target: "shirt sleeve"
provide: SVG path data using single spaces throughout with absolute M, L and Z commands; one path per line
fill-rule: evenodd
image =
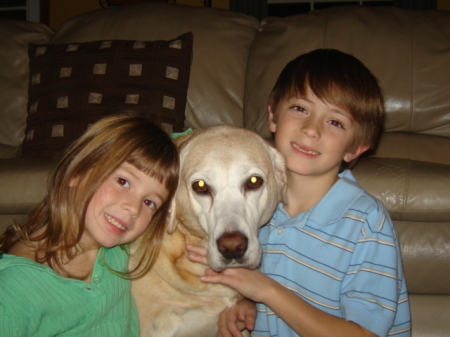
M 344 279 L 341 296 L 341 300 L 343 315 L 347 320 L 352 321 L 364 327 L 379 336 L 386 336 L 393 325 L 399 301 L 403 276 L 399 247 L 396 232 L 388 213 L 381 203 L 374 201 L 373 205 L 366 211 L 366 219 L 355 247 L 347 273 Z

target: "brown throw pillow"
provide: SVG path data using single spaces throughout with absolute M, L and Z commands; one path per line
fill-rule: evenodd
M 85 132 L 90 125 L 105 116 L 122 111 L 134 111 L 144 115 L 168 132 L 179 132 L 184 130 L 185 110 L 192 55 L 193 33 L 186 33 L 172 40 L 166 41 L 135 41 L 111 40 L 82 43 L 43 45 L 29 44 L 30 72 L 28 112 L 26 133 L 22 148 L 22 157 L 54 157 Z

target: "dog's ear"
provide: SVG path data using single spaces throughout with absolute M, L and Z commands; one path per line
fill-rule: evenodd
M 267 144 L 269 148 L 270 153 L 277 183 L 278 191 L 278 200 L 284 204 L 287 204 L 287 181 L 286 166 L 284 158 L 282 154 L 271 145 Z
M 173 233 L 176 229 L 178 223 L 176 215 L 176 197 L 174 197 L 171 202 L 168 215 L 166 226 L 167 226 L 166 230 L 169 234 Z
M 177 228 L 178 222 L 176 214 L 176 195 L 175 195 L 171 203 L 167 220 L 167 226 L 166 230 L 169 234 L 174 232 Z M 187 140 L 197 133 L 198 132 L 194 130 L 192 131 L 184 134 L 175 138 L 174 141 L 175 144 L 178 148 L 181 156 L 182 149 L 187 142 Z M 180 188 L 179 186 L 178 189 Z

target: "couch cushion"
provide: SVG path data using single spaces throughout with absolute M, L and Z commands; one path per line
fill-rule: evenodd
M 446 294 L 450 294 L 450 284 L 449 280 L 450 270 L 450 243 L 448 239 L 450 236 L 450 226 L 448 222 L 431 222 L 409 221 L 393 221 L 398 231 L 402 250 L 403 264 L 409 293 L 416 294 L 439 295 Z
M 199 128 L 217 124 L 230 124 L 243 126 L 243 116 L 245 72 L 252 43 L 259 30 L 259 22 L 255 18 L 231 11 L 178 5 L 156 2 L 145 1 L 124 6 L 114 6 L 78 16 L 60 25 L 49 43 L 62 43 L 83 42 L 110 39 L 132 39 L 140 41 L 171 38 L 188 31 L 193 32 L 195 41 L 186 112 L 186 127 Z
M 17 149 L 21 144 L 24 138 L 27 114 L 28 68 L 28 58 L 27 49 L 29 43 L 48 43 L 50 37 L 53 33 L 49 28 L 41 24 L 24 21 L 0 20 L 0 35 L 1 55 L 0 70 L 1 74 L 0 79 L 0 118 L 1 122 L 0 135 L 0 145 L 4 145 L 8 147 L 6 153 L 1 148 L 0 153 L 0 158 L 15 156 Z
M 352 54 L 365 63 L 379 80 L 384 93 L 387 116 L 385 130 L 399 132 L 414 132 L 432 135 L 450 137 L 450 124 L 448 120 L 450 105 L 449 95 L 450 89 L 450 24 L 450 11 L 417 11 L 388 7 L 352 6 L 337 6 L 331 8 L 283 18 L 268 18 L 263 20 L 261 33 L 257 37 L 252 47 L 247 75 L 245 110 L 245 126 L 269 138 L 266 109 L 268 96 L 280 72 L 287 63 L 299 55 L 317 48 L 334 48 Z
M 450 172 L 449 157 L 441 150 L 450 147 L 450 139 L 436 136 L 399 134 L 392 133 L 386 141 L 395 149 L 390 151 L 386 143 L 382 143 L 375 155 L 384 157 L 376 157 L 362 158 L 353 171 L 361 186 L 384 203 L 388 209 L 398 231 L 401 246 L 408 291 L 415 294 L 430 294 L 437 295 L 450 293 L 450 284 L 447 279 L 450 272 L 450 209 L 449 204 Z
M 446 165 L 406 159 L 369 157 L 361 160 L 353 170 L 361 186 L 385 204 L 394 220 L 411 221 L 420 221 L 437 222 L 450 220 L 449 196 L 450 178 L 450 166 Z
M 106 115 L 120 111 L 132 110 L 144 115 L 168 132 L 179 132 L 184 129 L 185 109 L 191 62 L 193 37 L 190 32 L 167 41 L 152 41 L 106 40 L 84 43 L 30 45 L 29 51 L 30 61 L 30 77 L 27 128 L 22 153 L 25 157 L 39 157 L 54 156 L 76 139 L 93 123 Z
M 412 336 L 417 337 L 421 336 L 426 337 L 449 337 L 450 298 L 450 296 L 434 296 L 410 295 L 410 301 L 412 324 Z
M 38 203 L 44 198 L 47 188 L 47 183 L 49 174 L 54 165 L 53 161 L 49 159 L 31 158 L 11 158 L 7 159 L 0 159 L 0 214 L 7 215 L 26 214 Z

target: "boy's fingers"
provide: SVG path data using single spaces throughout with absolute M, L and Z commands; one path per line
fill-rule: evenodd
M 241 331 L 244 327 L 243 322 L 240 322 L 237 318 L 237 314 L 232 307 L 226 309 L 220 314 L 219 319 L 218 325 L 219 331 L 219 337 L 243 337 Z
M 204 256 L 193 253 L 188 253 L 188 258 L 193 262 L 202 263 L 200 264 L 208 265 L 208 261 L 206 257 Z
M 218 275 L 222 273 L 215 271 L 210 268 L 209 268 L 205 270 L 205 275 Z
M 193 262 L 202 263 L 200 264 L 208 265 L 207 254 L 207 250 L 205 247 L 194 245 L 186 245 L 186 249 L 188 253 L 188 258 Z
M 252 317 L 246 317 L 245 322 L 245 328 L 251 331 L 254 329 L 255 321 L 256 320 Z
M 200 255 L 202 255 L 206 256 L 207 254 L 207 249 L 204 247 L 196 245 L 192 245 L 188 244 L 187 246 L 186 244 L 186 249 L 188 252 Z

